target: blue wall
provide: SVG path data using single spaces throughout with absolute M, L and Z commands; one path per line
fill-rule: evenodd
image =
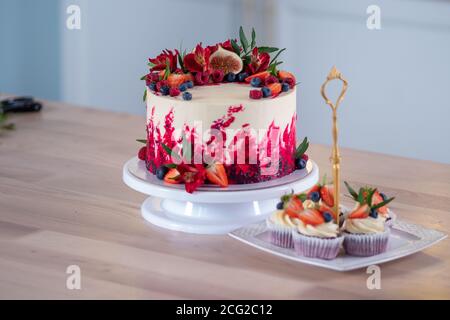
M 319 88 L 332 65 L 336 64 L 350 81 L 350 88 L 340 111 L 341 141 L 342 146 L 450 163 L 450 101 L 446 95 L 450 84 L 450 1 L 380 0 L 376 2 L 381 8 L 382 30 L 371 31 L 366 28 L 366 7 L 374 2 L 367 0 L 304 0 L 227 0 L 221 1 L 199 0 L 128 0 L 0 0 L 0 92 L 27 94 L 110 110 L 144 114 L 144 107 L 141 101 L 143 85 L 139 77 L 146 72 L 146 61 L 149 56 L 155 56 L 162 48 L 192 47 L 199 41 L 213 43 L 236 35 L 239 24 L 247 27 L 256 26 L 259 39 L 267 43 L 289 48 L 284 54 L 285 68 L 294 71 L 301 82 L 298 99 L 300 135 L 308 135 L 313 142 L 330 144 L 329 122 L 322 122 L 331 117 L 319 93 Z M 77 3 L 82 9 L 82 30 L 68 30 L 65 26 L 66 6 Z

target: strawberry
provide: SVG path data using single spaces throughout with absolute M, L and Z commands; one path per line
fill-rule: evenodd
M 245 77 L 245 82 L 248 83 L 254 78 L 260 78 L 262 82 L 264 82 L 266 78 L 270 76 L 270 73 L 268 71 L 264 71 L 252 75 L 246 78 Z
M 217 163 L 210 165 L 206 168 L 206 176 L 209 181 L 214 184 L 218 185 L 222 187 L 227 187 L 228 185 L 228 178 L 224 167 L 223 164 Z
M 303 211 L 304 209 L 303 204 L 301 200 L 295 196 L 292 196 L 285 206 L 285 208 L 284 209 L 286 214 L 291 217 L 298 217 L 299 213 Z
M 382 198 L 381 194 L 377 191 L 376 190 L 372 197 L 372 201 L 371 206 L 373 206 L 378 204 L 384 201 L 383 196 Z M 382 214 L 386 214 L 388 213 L 388 209 L 386 205 L 385 206 L 378 208 L 377 211 Z
M 183 74 L 178 74 L 172 73 L 167 78 L 169 86 L 172 88 L 177 88 L 183 83 L 189 81 L 192 76 L 193 75 Z
M 321 224 L 325 221 L 321 213 L 316 209 L 307 209 L 302 211 L 299 215 L 299 218 L 303 223 L 313 225 L 313 226 Z
M 351 219 L 359 219 L 368 217 L 370 209 L 370 208 L 367 204 L 363 204 L 365 205 L 360 206 L 352 212 L 350 213 L 348 217 Z
M 273 97 L 274 96 L 278 95 L 281 91 L 282 87 L 280 83 L 273 83 L 267 86 L 271 91 Z
M 173 168 L 169 170 L 164 177 L 164 181 L 167 183 L 172 184 L 179 184 L 181 181 L 180 176 L 181 178 L 180 173 L 176 168 Z
M 325 185 L 320 188 L 320 194 L 323 201 L 324 201 L 327 206 L 332 207 L 334 206 L 334 187 L 330 185 Z
M 288 83 L 291 89 L 295 86 L 296 80 L 295 76 L 291 73 L 286 71 L 279 71 L 278 74 L 278 78 L 282 81 L 280 82 L 284 82 Z
M 146 158 L 146 154 L 147 150 L 146 146 L 145 146 L 141 148 L 138 153 L 138 158 L 141 160 L 145 160 Z

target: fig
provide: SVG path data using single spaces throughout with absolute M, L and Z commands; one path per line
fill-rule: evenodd
M 219 45 L 217 50 L 210 57 L 210 66 L 212 70 L 222 70 L 224 74 L 232 73 L 236 74 L 242 71 L 243 65 L 242 59 L 235 53 L 231 51 L 224 49 Z

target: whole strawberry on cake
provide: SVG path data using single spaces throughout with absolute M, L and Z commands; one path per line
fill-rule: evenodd
M 145 161 L 147 169 L 167 184 L 184 184 L 188 193 L 205 184 L 212 184 L 224 188 L 231 184 L 246 184 L 267 181 L 285 176 L 296 170 L 303 170 L 307 165 L 308 157 L 305 153 L 309 145 L 306 139 L 297 148 L 296 141 L 296 122 L 297 118 L 296 101 L 296 78 L 291 72 L 280 70 L 280 54 L 286 49 L 257 45 L 255 29 L 247 36 L 241 26 L 239 33 L 239 40 L 231 39 L 211 45 L 198 44 L 191 50 L 165 50 L 155 57 L 148 60 L 149 72 L 141 78 L 146 82 L 144 97 L 147 109 L 146 127 L 147 139 L 138 140 L 146 144 L 139 151 L 139 159 Z

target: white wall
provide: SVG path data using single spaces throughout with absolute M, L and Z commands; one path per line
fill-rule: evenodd
M 212 43 L 237 35 L 239 24 L 247 27 L 256 26 L 259 39 L 266 43 L 288 48 L 284 55 L 285 68 L 294 71 L 301 82 L 299 89 L 299 135 L 308 135 L 313 142 L 330 143 L 330 113 L 320 96 L 319 89 L 332 65 L 336 65 L 350 81 L 349 91 L 340 111 L 341 145 L 361 149 L 450 163 L 450 127 L 447 123 L 450 118 L 450 102 L 446 96 L 450 83 L 450 1 L 392 0 L 388 1 L 346 0 L 225 0 L 221 1 L 203 0 L 40 0 L 1 0 L 0 5 L 0 32 L 2 47 L 0 51 L 0 91 L 22 94 L 28 94 L 111 110 L 144 114 L 142 101 L 143 83 L 137 79 L 146 72 L 147 57 L 156 55 L 163 48 L 177 48 L 182 41 L 185 48 L 191 48 L 198 41 Z M 82 11 L 82 29 L 72 31 L 65 29 L 66 7 L 70 4 L 79 4 Z M 366 9 L 369 4 L 378 4 L 381 8 L 382 30 L 371 31 L 366 28 Z

